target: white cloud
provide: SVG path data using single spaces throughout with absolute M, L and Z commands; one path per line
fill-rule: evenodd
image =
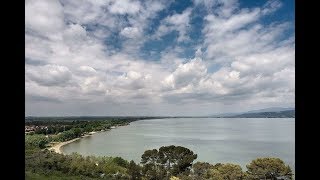
M 211 14 L 218 14 L 219 17 L 223 17 L 225 18 L 229 17 L 233 14 L 235 10 L 237 10 L 239 5 L 237 0 L 210 0 L 212 1 L 204 0 L 193 0 L 194 4 L 198 6 L 201 6 L 201 8 L 206 10 L 207 11 Z
M 96 75 L 97 73 L 97 71 L 93 68 L 91 66 L 87 66 L 83 65 L 84 66 L 80 66 L 78 69 L 78 75 L 81 76 L 89 76 Z M 76 71 L 75 73 L 77 73 Z
M 81 83 L 81 87 L 85 94 L 86 93 L 92 94 L 96 95 L 103 96 L 107 89 L 106 90 L 106 86 L 100 78 L 96 76 L 91 76 L 93 77 L 88 77 L 84 79 Z
M 177 89 L 184 87 L 190 84 L 197 84 L 200 78 L 206 75 L 207 70 L 205 65 L 202 63 L 201 59 L 194 59 L 189 62 L 184 64 L 180 64 L 174 72 L 165 78 L 163 82 L 165 86 L 168 86 Z
M 237 1 L 210 1 L 194 0 L 194 5 L 179 13 L 169 14 L 161 20 L 154 34 L 147 33 L 161 10 L 167 9 L 172 1 L 94 0 L 69 1 L 27 0 L 26 5 L 26 38 L 25 42 L 26 72 L 26 112 L 40 114 L 39 109 L 46 113 L 45 107 L 50 108 L 57 114 L 61 112 L 75 114 L 82 112 L 91 113 L 120 113 L 137 114 L 141 113 L 152 114 L 184 114 L 185 109 L 191 109 L 190 113 L 207 113 L 213 108 L 223 110 L 236 107 L 243 108 L 273 106 L 294 106 L 294 66 L 295 49 L 294 37 L 283 37 L 284 32 L 293 25 L 285 22 L 281 23 L 259 24 L 260 19 L 276 11 L 282 4 L 278 1 L 268 1 L 262 8 L 241 9 Z M 194 58 L 187 59 L 180 56 L 185 52 L 185 47 L 177 45 L 182 42 L 189 42 L 192 11 L 198 7 L 206 7 L 206 15 L 202 34 L 204 39 L 194 46 Z M 175 45 L 166 47 L 160 54 L 160 61 L 148 61 L 142 58 L 140 52 L 144 43 L 155 38 L 160 38 L 174 30 L 179 34 Z M 111 43 L 105 40 L 118 33 L 121 38 L 114 40 L 121 43 L 119 50 L 114 50 Z
M 236 104 L 235 102 L 241 100 L 250 105 L 257 103 L 268 104 L 276 103 L 287 104 L 294 103 L 294 83 L 292 83 L 294 78 L 294 41 L 286 40 L 282 42 L 277 40 L 290 25 L 288 23 L 264 25 L 257 23 L 259 19 L 265 15 L 265 10 L 272 8 L 268 4 L 262 8 L 236 10 L 238 7 L 228 7 L 238 3 L 231 3 L 228 5 L 223 5 L 217 10 L 218 14 L 210 14 L 205 17 L 206 23 L 203 32 L 205 39 L 201 47 L 195 53 L 195 57 L 202 58 L 207 71 L 201 70 L 202 74 L 196 78 L 196 83 L 192 83 L 192 77 L 182 73 L 183 81 L 183 86 L 177 86 L 177 78 L 182 64 L 171 74 L 164 79 L 163 86 L 173 90 L 170 95 L 166 95 L 168 100 L 173 99 L 177 103 L 183 101 L 201 99 L 208 101 L 220 102 L 224 104 Z M 211 73 L 210 67 L 217 67 L 219 68 Z M 286 78 L 279 72 L 284 72 L 288 73 Z M 283 99 L 291 97 L 291 102 Z M 271 6 L 279 9 L 280 5 Z M 230 8 L 224 12 L 223 8 Z M 278 77 L 284 77 L 280 81 Z M 231 15 L 226 12 L 233 12 Z M 194 71 L 192 74 L 197 75 Z M 197 3 L 205 3 L 200 1 Z M 203 53 L 200 49 L 204 49 Z M 256 98 L 260 98 L 257 102 Z
M 127 0 L 114 0 L 111 4 L 109 8 L 109 9 L 111 13 L 120 14 L 134 14 L 138 12 L 141 8 L 140 2 L 139 1 Z
M 269 2 L 268 0 L 264 6 L 264 9 L 262 11 L 263 14 L 269 14 L 275 11 L 281 7 L 282 7 L 282 5 L 281 1 L 275 0 L 270 0 Z
M 187 32 L 189 28 L 190 15 L 191 15 L 192 10 L 193 9 L 189 8 L 185 10 L 180 14 L 174 14 L 171 16 L 166 17 L 161 23 L 161 24 L 158 28 L 157 32 L 155 33 L 154 38 L 156 38 L 158 39 L 167 34 L 173 31 L 177 31 L 179 34 L 177 41 L 179 42 L 184 41 L 189 39 L 188 36 Z
M 25 19 L 25 23 L 26 31 L 30 31 L 30 33 L 36 33 L 42 36 L 46 36 L 50 37 L 54 36 L 55 32 L 62 30 L 64 27 L 64 19 L 63 8 L 58 0 L 27 0 L 25 3 L 25 14 L 26 18 Z
M 44 66 L 38 67 L 33 67 L 27 66 L 26 69 L 26 73 L 27 77 L 41 85 L 48 86 L 55 86 L 64 85 L 71 79 L 72 75 L 70 71 L 67 67 L 63 66 L 55 65 L 46 65 Z
M 129 38 L 134 38 L 139 37 L 141 33 L 140 30 L 136 27 L 125 27 L 120 33 L 121 35 L 126 37 Z

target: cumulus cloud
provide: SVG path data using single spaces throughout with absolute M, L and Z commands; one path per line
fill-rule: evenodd
M 36 33 L 42 36 L 52 37 L 51 36 L 50 34 L 61 30 L 64 28 L 64 19 L 63 8 L 59 2 L 60 1 L 42 0 L 27 0 L 25 4 L 25 10 L 26 8 L 25 16 L 27 17 L 25 20 L 26 31 L 28 31 L 31 33 Z
M 141 8 L 140 2 L 139 1 L 127 0 L 120 0 L 122 1 L 115 0 L 110 3 L 109 9 L 111 13 L 120 14 L 134 14 L 138 12 Z
M 27 67 L 26 70 L 26 74 L 29 79 L 41 85 L 48 86 L 52 86 L 63 85 L 69 81 L 71 79 L 72 75 L 70 71 L 67 67 L 63 66 L 55 65 L 44 65 L 46 66 L 36 67 Z
M 154 37 L 159 39 L 160 38 L 165 35 L 173 31 L 177 31 L 179 34 L 177 41 L 181 41 L 188 40 L 188 35 L 187 33 L 189 25 L 191 11 L 193 11 L 189 8 L 185 10 L 180 14 L 176 13 L 171 16 L 166 17 L 161 23 Z
M 37 115 L 161 115 L 200 115 L 226 111 L 233 109 L 245 110 L 275 106 L 294 106 L 295 51 L 294 34 L 286 37 L 286 31 L 294 25 L 290 22 L 282 22 L 260 23 L 262 19 L 275 12 L 284 5 L 279 1 L 269 1 L 258 7 L 242 8 L 237 0 L 226 1 L 218 0 L 210 1 L 196 0 L 188 7 L 178 12 L 169 10 L 173 1 L 101 0 L 40 0 L 26 0 L 25 54 L 26 114 Z M 160 43 L 153 45 L 154 41 L 163 40 L 164 36 L 175 31 L 179 35 L 174 39 L 165 40 L 174 42 L 163 49 Z M 204 9 L 202 16 L 203 24 L 201 28 L 191 23 L 195 15 L 196 8 Z M 152 61 L 141 54 L 148 48 L 159 53 L 159 60 Z M 196 40 L 192 38 L 194 29 L 199 33 Z M 153 50 L 155 45 L 158 49 Z
M 190 84 L 194 84 L 198 83 L 199 79 L 205 75 L 206 75 L 207 71 L 206 66 L 202 63 L 201 59 L 194 59 L 189 62 L 184 64 L 180 64 L 174 72 L 165 78 L 163 82 L 165 86 L 172 87 L 170 88 L 176 89 L 174 88 L 180 89 L 178 88 L 184 87 Z
M 83 65 L 79 67 L 75 73 L 80 76 L 89 76 L 96 75 L 97 73 L 97 72 L 93 67 L 89 66 L 87 66 Z
M 137 37 L 140 35 L 140 30 L 136 27 L 126 27 L 119 33 L 122 35 L 128 38 L 132 38 Z

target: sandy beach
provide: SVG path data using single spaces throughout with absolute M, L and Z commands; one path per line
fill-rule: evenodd
M 52 147 L 48 148 L 48 150 L 53 151 L 60 154 L 63 154 L 62 150 L 61 152 L 61 147 L 68 144 L 78 140 L 82 138 L 84 138 L 92 135 L 98 132 L 91 132 L 87 134 L 78 138 L 73 139 L 68 141 L 62 142 L 52 142 Z
M 51 142 L 52 146 L 48 148 L 48 150 L 53 151 L 60 154 L 64 154 L 61 149 L 61 147 L 68 144 L 78 140 L 82 138 L 84 138 L 100 132 L 104 132 L 109 130 L 102 130 L 100 131 L 93 131 L 78 138 L 73 139 L 68 141 L 62 142 Z M 113 129 L 114 129 L 118 126 L 113 126 L 112 130 Z

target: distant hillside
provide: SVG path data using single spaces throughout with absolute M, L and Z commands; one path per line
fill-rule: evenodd
M 239 115 L 248 114 L 253 114 L 265 112 L 267 113 L 274 112 L 279 112 L 293 110 L 294 112 L 295 108 L 293 107 L 271 107 L 269 108 L 259 109 L 243 112 L 232 112 L 224 113 L 209 115 L 209 117 L 235 117 Z
M 278 112 L 291 110 L 295 110 L 295 108 L 291 107 L 283 108 L 285 107 L 273 107 L 269 108 L 262 109 L 256 110 L 254 110 L 242 113 L 240 114 L 249 113 L 253 113 L 268 112 Z
M 249 113 L 245 113 L 237 115 L 230 116 L 226 116 L 224 117 L 235 118 L 295 118 L 295 110 L 284 110 L 286 111 L 272 112 L 267 112 Z

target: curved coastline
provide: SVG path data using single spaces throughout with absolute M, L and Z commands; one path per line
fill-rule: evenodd
M 124 125 L 119 125 L 113 126 L 109 129 L 107 129 L 99 131 L 93 131 L 86 134 L 80 137 L 72 139 L 68 141 L 60 142 L 52 142 L 53 145 L 52 146 L 48 148 L 48 150 L 53 151 L 57 153 L 67 155 L 60 149 L 64 146 L 71 143 L 86 137 L 88 137 L 92 135 L 97 133 L 109 131 L 113 129 L 115 129 L 120 126 L 126 126 L 131 124 L 129 123 Z
M 51 146 L 48 148 L 46 148 L 50 151 L 53 151 L 57 153 L 66 155 L 67 154 L 62 151 L 62 147 L 66 145 L 79 140 L 83 138 L 88 137 L 94 134 L 102 132 L 111 131 L 113 129 L 115 129 L 122 126 L 127 126 L 131 124 L 132 123 L 129 123 L 124 125 L 119 125 L 113 126 L 109 129 L 105 129 L 100 131 L 93 131 L 86 134 L 80 137 L 72 139 L 68 141 L 60 142 L 51 142 L 52 146 Z
M 48 150 L 53 151 L 60 154 L 66 154 L 60 149 L 64 146 L 71 143 L 81 139 L 82 138 L 84 138 L 92 135 L 96 133 L 98 133 L 94 131 L 92 132 L 91 132 L 80 137 L 72 139 L 68 141 L 60 142 L 53 142 L 53 145 L 49 148 L 48 149 Z M 103 132 L 105 131 L 100 131 Z

